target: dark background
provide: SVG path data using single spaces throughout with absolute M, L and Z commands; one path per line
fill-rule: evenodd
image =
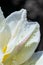
M 6 17 L 11 13 L 15 11 L 22 9 L 20 8 L 25 8 L 27 11 L 27 15 L 28 21 L 30 19 L 31 20 L 35 22 L 35 21 L 39 21 L 38 22 L 40 25 L 41 34 L 41 38 L 40 43 L 36 51 L 43 50 L 43 0 L 0 0 L 0 5 L 1 7 L 5 17 Z

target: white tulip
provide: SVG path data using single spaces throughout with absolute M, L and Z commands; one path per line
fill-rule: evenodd
M 0 31 L 0 63 L 1 63 L 0 65 L 2 65 L 2 64 L 5 65 L 19 65 L 24 63 L 29 59 L 30 59 L 37 47 L 40 41 L 40 27 L 38 23 L 36 22 L 31 22 L 27 21 L 26 14 L 27 13 L 25 9 L 20 9 L 22 10 L 14 12 L 6 18 L 4 18 L 3 14 L 1 14 L 2 16 L 2 20 L 0 21 L 2 21 L 0 25 L 1 26 Z M 0 8 L 0 14 L 2 12 Z M 1 25 L 2 23 L 3 25 Z M 4 20 L 4 21 L 3 22 L 3 20 Z M 4 23 L 5 24 L 3 24 L 3 23 Z

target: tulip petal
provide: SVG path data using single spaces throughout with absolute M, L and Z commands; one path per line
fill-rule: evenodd
M 11 33 L 9 28 L 8 25 L 6 25 L 3 27 L 2 28 L 0 31 L 0 49 L 4 50 L 2 49 L 7 45 L 9 40 L 11 36 Z
M 1 6 L 0 8 L 0 31 L 3 27 L 4 25 L 5 27 L 5 22 L 6 24 L 5 18 L 1 9 Z
M 5 45 L 6 47 L 6 43 L 7 44 L 11 34 L 10 31 L 9 27 L 8 26 L 7 24 L 6 26 L 6 21 L 4 17 L 3 13 L 1 9 L 1 6 L 0 8 L 0 49 L 2 49 Z
M 8 24 L 12 33 L 12 35 L 15 35 L 15 33 L 18 33 L 18 29 L 20 28 L 18 26 L 20 26 L 24 22 L 24 20 L 28 20 L 26 19 L 26 10 L 25 9 L 21 9 L 20 11 L 13 12 L 12 14 L 8 16 L 6 19 L 6 23 Z M 16 35 L 17 35 L 17 34 Z
M 43 51 L 39 51 L 39 52 L 34 53 L 32 57 L 24 63 L 20 65 L 43 65 Z
M 16 38 L 17 39 L 15 39 L 8 44 L 7 54 L 8 53 L 9 55 L 9 52 L 12 58 L 13 56 L 13 60 L 17 62 L 18 64 L 22 64 L 23 63 L 29 59 L 30 59 L 30 58 L 34 52 L 37 47 L 40 40 L 40 36 L 39 25 L 38 23 L 33 23 L 30 25 L 29 23 L 30 27 L 28 27 L 24 25 L 26 29 L 25 30 L 24 32 L 23 29 L 24 31 L 24 26 L 21 30 L 21 32 L 19 31 L 20 32 Z M 33 24 L 33 25 L 32 26 L 32 24 Z M 22 34 L 22 35 L 21 36 L 21 34 Z
M 16 54 L 16 56 L 13 57 L 15 61 L 18 62 L 20 64 L 24 63 L 26 60 L 28 60 L 32 55 L 37 47 L 40 40 L 40 31 L 39 31 L 39 28 L 38 25 L 35 25 L 34 23 L 33 28 L 30 29 L 28 28 L 25 30 L 25 33 L 23 34 L 23 31 L 21 30 L 22 32 L 21 32 L 23 36 L 22 36 L 22 38 L 21 38 L 21 34 L 18 35 L 19 37 L 18 37 L 18 42 L 17 45 L 19 46 L 17 47 L 17 52 L 19 50 L 19 52 Z M 28 29 L 28 32 L 27 32 L 27 29 Z M 25 35 L 26 35 L 26 38 L 25 38 Z M 34 26 L 36 26 L 35 28 Z M 30 31 L 32 31 L 31 33 Z M 29 32 L 30 32 L 30 35 Z M 36 23 L 37 24 L 37 23 Z M 31 26 L 30 26 L 31 27 Z M 34 28 L 34 29 L 33 29 Z M 27 33 L 26 32 L 27 32 Z M 25 34 L 26 33 L 26 34 Z M 38 36 L 38 37 L 37 37 Z M 20 38 L 19 38 L 20 37 Z M 21 38 L 21 39 L 20 38 Z
M 1 9 L 1 6 L 0 8 L 0 23 L 5 19 L 3 13 Z

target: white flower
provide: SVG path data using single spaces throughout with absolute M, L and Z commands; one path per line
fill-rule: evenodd
M 19 11 L 14 12 L 6 18 L 5 19 L 2 13 L 1 8 L 0 9 L 0 17 L 1 15 L 0 20 L 0 24 L 1 22 L 0 27 L 0 63 L 1 63 L 0 65 L 2 65 L 2 64 L 5 65 L 19 65 L 24 63 L 28 60 L 30 59 L 37 47 L 40 41 L 40 27 L 38 23 L 36 22 L 28 22 L 26 16 L 26 10 L 24 9 L 22 9 Z

